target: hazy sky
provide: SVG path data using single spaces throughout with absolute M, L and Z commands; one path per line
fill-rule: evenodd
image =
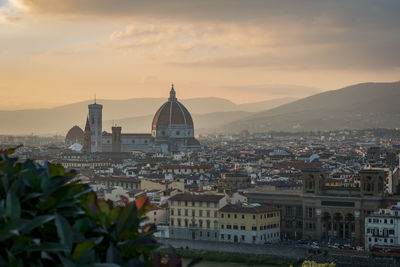
M 245 1 L 230 0 L 148 1 L 120 0 L 0 0 L 0 88 L 1 92 L 0 109 L 28 107 L 44 107 L 93 98 L 94 93 L 100 98 L 167 97 L 171 82 L 175 82 L 178 98 L 187 98 L 213 96 L 227 98 L 237 103 L 258 101 L 287 96 L 299 97 L 312 94 L 319 90 L 335 89 L 355 83 L 371 81 L 400 81 L 400 0 L 394 0 L 341 0 Z

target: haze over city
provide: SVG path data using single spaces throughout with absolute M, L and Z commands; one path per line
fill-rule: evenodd
M 116 266 L 221 267 L 242 266 L 341 267 L 399 267 L 400 260 L 400 0 L 52 0 L 0 0 L 0 266 Z
M 224 1 L 137 1 L 119 0 L 115 1 L 45 0 L 0 0 L 0 88 L 2 95 L 0 106 L 2 110 L 51 107 L 94 98 L 94 94 L 103 99 L 120 99 L 165 96 L 169 84 L 175 81 L 181 99 L 203 97 L 222 97 L 239 104 L 289 96 L 298 98 L 362 82 L 391 82 L 399 80 L 400 62 L 398 50 L 400 46 L 399 11 L 399 1 Z

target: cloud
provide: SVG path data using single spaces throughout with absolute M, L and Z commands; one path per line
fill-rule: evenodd
M 333 69 L 386 70 L 400 67 L 398 49 L 400 42 L 400 1 L 396 0 L 379 1 L 371 0 L 347 0 L 325 1 L 301 0 L 296 1 L 282 0 L 278 1 L 256 0 L 251 1 L 239 0 L 193 0 L 189 1 L 173 0 L 139 1 L 128 0 L 12 0 L 26 7 L 30 14 L 37 16 L 43 15 L 83 16 L 96 16 L 105 19 L 121 19 L 134 21 L 124 28 L 109 35 L 110 46 L 117 50 L 134 52 L 137 56 L 150 58 L 181 66 L 210 66 L 224 68 L 243 68 L 258 67 L 289 70 L 310 69 Z
M 353 69 L 366 70 L 400 69 L 400 54 L 395 52 L 400 46 L 400 39 L 396 39 L 389 42 L 382 42 L 382 40 L 372 40 L 367 43 L 340 43 L 328 45 L 323 45 L 311 47 L 303 47 L 299 48 L 294 46 L 284 47 L 273 52 L 257 51 L 251 54 L 208 57 L 196 60 L 188 61 L 171 61 L 170 64 L 185 67 L 207 67 L 230 68 L 248 68 L 252 67 L 279 70 L 349 70 Z
M 0 23 L 7 23 L 14 22 L 20 20 L 23 14 L 23 12 L 27 12 L 27 7 L 22 3 L 21 3 L 17 0 L 0 0 Z

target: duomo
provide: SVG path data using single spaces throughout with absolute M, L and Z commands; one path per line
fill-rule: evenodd
M 72 127 L 67 134 L 66 139 L 66 144 L 71 145 L 79 143 L 83 146 L 83 151 L 88 153 L 105 152 L 131 152 L 136 151 L 161 153 L 200 151 L 201 147 L 199 142 L 194 136 L 194 126 L 192 116 L 183 104 L 178 101 L 173 84 L 172 86 L 169 99 L 157 111 L 154 116 L 151 127 L 151 133 L 122 133 L 122 127 L 118 126 L 113 126 L 110 133 L 102 130 L 102 117 L 103 105 L 96 103 L 88 105 L 89 110 L 84 131 L 78 126 Z

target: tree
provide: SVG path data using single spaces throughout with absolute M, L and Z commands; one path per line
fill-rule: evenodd
M 78 266 L 97 265 L 106 263 L 110 266 L 181 266 L 182 262 L 177 254 L 173 252 L 173 257 L 168 260 L 162 258 L 155 250 L 159 246 L 153 237 L 155 227 L 151 225 L 139 226 L 145 219 L 145 213 L 150 207 L 147 197 L 138 198 L 135 202 L 128 203 L 124 206 L 114 206 L 110 203 L 98 198 L 88 185 L 74 179 L 75 171 L 66 172 L 62 166 L 48 163 L 42 166 L 29 159 L 23 162 L 14 157 L 9 157 L 16 149 L 7 149 L 0 152 L 0 266 Z

